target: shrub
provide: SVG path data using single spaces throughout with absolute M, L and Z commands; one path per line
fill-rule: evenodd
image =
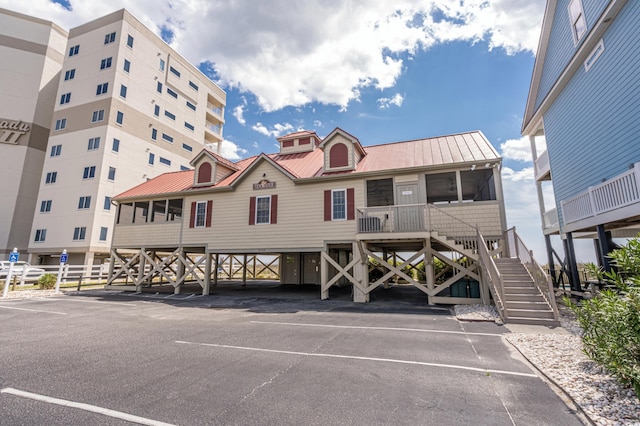
M 57 276 L 55 274 L 49 273 L 45 273 L 39 278 L 37 283 L 41 289 L 53 289 L 55 286 L 57 280 Z
M 604 272 L 592 264 L 587 265 L 589 272 L 611 287 L 597 293 L 591 300 L 585 300 L 580 307 L 565 299 L 568 305 L 575 314 L 579 323 L 583 329 L 583 349 L 587 356 L 606 368 L 621 381 L 632 386 L 639 398 L 640 396 L 640 235 L 634 239 L 630 240 L 627 245 L 610 253 L 611 262 L 617 271 Z

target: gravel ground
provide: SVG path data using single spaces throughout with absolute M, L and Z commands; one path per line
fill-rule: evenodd
M 540 371 L 567 394 L 583 411 L 586 416 L 596 425 L 640 425 L 640 401 L 630 387 L 623 386 L 605 370 L 586 357 L 582 350 L 582 343 L 580 337 L 581 329 L 574 320 L 570 312 L 561 308 L 561 329 L 551 330 L 546 329 L 541 333 L 518 332 L 505 335 L 505 339 L 510 343 Z M 497 311 L 492 307 L 477 305 L 456 305 L 455 310 L 457 319 L 471 321 L 500 321 Z

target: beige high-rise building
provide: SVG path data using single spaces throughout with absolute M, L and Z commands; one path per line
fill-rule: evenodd
M 50 134 L 30 236 L 29 249 L 33 263 L 56 263 L 63 248 L 69 252 L 69 263 L 78 264 L 98 263 L 108 256 L 115 211 L 111 203 L 111 197 L 162 173 L 188 168 L 191 158 L 206 144 L 213 144 L 213 149 L 218 151 L 222 138 L 223 118 L 226 93 L 128 12 L 123 9 L 70 30 L 56 96 Z
M 21 260 L 25 259 L 30 239 L 32 220 L 37 201 L 38 191 L 56 96 L 60 72 L 62 67 L 67 39 L 67 32 L 53 23 L 4 9 L 0 10 L 0 87 L 0 259 L 5 259 L 14 247 L 21 251 Z

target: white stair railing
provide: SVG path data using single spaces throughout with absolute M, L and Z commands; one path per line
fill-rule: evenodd
M 477 244 L 480 263 L 480 267 L 483 278 L 491 293 L 497 310 L 504 323 L 507 319 L 507 313 L 505 304 L 504 289 L 502 278 L 498 269 L 490 252 L 489 252 L 487 243 L 481 233 L 477 230 Z

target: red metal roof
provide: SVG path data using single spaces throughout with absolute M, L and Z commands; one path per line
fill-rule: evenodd
M 183 191 L 191 187 L 194 181 L 194 170 L 185 170 L 187 171 L 170 172 L 166 173 L 142 183 L 114 197 L 118 199 L 127 198 L 135 198 L 143 196 L 149 196 Z
M 270 154 L 266 156 L 284 171 L 295 178 L 308 178 L 342 174 L 354 174 L 368 172 L 398 171 L 402 169 L 421 167 L 430 167 L 461 163 L 484 163 L 488 161 L 495 161 L 500 158 L 497 152 L 481 132 L 476 131 L 451 135 L 378 145 L 366 146 L 366 154 L 353 171 L 339 172 L 323 172 L 324 152 L 319 148 L 308 152 L 285 154 Z M 194 172 L 190 171 L 167 173 L 139 185 L 113 198 L 119 199 L 149 196 L 192 189 Z M 264 155 L 255 156 L 233 163 L 209 151 L 223 164 L 229 163 L 236 171 L 215 185 L 208 188 L 223 188 L 233 185 L 253 163 L 262 158 L 264 162 Z

